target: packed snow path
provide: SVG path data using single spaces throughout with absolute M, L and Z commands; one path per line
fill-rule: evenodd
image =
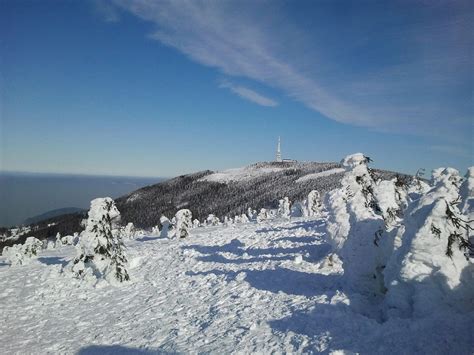
M 306 353 L 339 351 L 380 354 L 421 353 L 430 354 L 445 353 L 470 354 L 472 343 L 472 315 L 431 318 L 422 320 L 398 319 L 382 322 L 377 309 L 377 300 L 367 301 L 364 297 L 348 293 L 344 286 L 341 266 L 336 263 L 329 265 L 327 258 L 329 247 L 324 238 L 324 220 L 297 220 L 287 222 L 278 220 L 258 224 L 250 223 L 227 227 L 195 228 L 188 239 L 170 240 L 149 236 L 127 243 L 132 282 L 118 288 L 105 283 L 94 288 L 61 273 L 61 267 L 74 257 L 73 246 L 45 252 L 29 265 L 11 268 L 0 260 L 0 340 L 3 354 L 20 353 L 77 353 L 81 354 L 132 353 L 256 353 Z

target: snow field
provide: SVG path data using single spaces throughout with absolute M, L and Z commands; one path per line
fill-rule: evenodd
M 169 352 L 188 353 L 380 353 L 395 354 L 416 352 L 429 354 L 446 353 L 467 354 L 472 352 L 473 314 L 441 313 L 418 319 L 393 318 L 382 323 L 382 305 L 353 292 L 344 282 L 342 265 L 337 256 L 329 258 L 331 247 L 325 239 L 325 219 L 299 219 L 289 220 L 279 219 L 257 223 L 191 229 L 189 237 L 181 240 L 147 236 L 126 242 L 131 282 L 115 287 L 104 281 L 94 287 L 60 271 L 76 254 L 72 245 L 42 252 L 30 264 L 11 268 L 0 257 L 0 338 L 3 353 L 63 353 L 96 354 L 136 351 L 143 353 Z

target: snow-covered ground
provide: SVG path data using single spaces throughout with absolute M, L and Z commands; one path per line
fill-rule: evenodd
M 200 179 L 202 181 L 206 181 L 224 183 L 228 183 L 234 181 L 247 181 L 259 177 L 263 175 L 272 173 L 288 169 L 283 167 L 261 167 L 249 166 L 247 167 L 229 169 L 214 173 L 206 176 Z
M 327 256 L 331 249 L 325 236 L 326 219 L 297 218 L 290 221 L 279 220 L 193 229 L 189 237 L 181 240 L 144 236 L 126 243 L 132 282 L 116 287 L 104 282 L 94 288 L 60 271 L 62 267 L 75 256 L 74 246 L 67 246 L 43 252 L 28 265 L 10 267 L 0 256 L 0 341 L 2 354 L 25 353 L 68 353 L 93 354 L 137 352 L 143 354 L 162 352 L 171 353 L 313 353 L 412 354 L 473 354 L 473 313 L 432 314 L 423 318 L 391 318 L 384 322 L 379 301 L 351 293 L 344 283 L 343 270 L 337 258 L 329 262 Z
M 345 170 L 342 168 L 335 168 L 333 169 L 332 169 L 316 173 L 308 174 L 296 180 L 297 183 L 306 181 L 323 177 L 328 176 L 335 174 L 344 172 Z

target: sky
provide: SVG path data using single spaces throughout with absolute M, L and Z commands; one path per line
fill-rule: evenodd
M 373 159 L 375 167 L 411 173 L 422 167 L 428 171 L 439 166 L 453 166 L 463 172 L 473 164 L 474 82 L 473 46 L 474 3 L 470 1 L 407 0 L 315 1 L 182 1 L 120 0 L 52 1 L 2 0 L 0 4 L 0 59 L 1 71 L 0 170 L 8 171 L 134 176 L 173 176 L 205 169 L 218 170 L 274 159 L 277 137 L 281 136 L 283 157 L 304 161 L 339 161 L 347 154 L 362 152 Z

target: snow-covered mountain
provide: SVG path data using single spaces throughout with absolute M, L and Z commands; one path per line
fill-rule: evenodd
M 232 217 L 244 213 L 250 208 L 257 210 L 264 208 L 277 208 L 278 200 L 286 196 L 292 201 L 303 200 L 311 190 L 317 190 L 322 194 L 339 186 L 343 173 L 340 163 L 295 162 L 261 162 L 244 167 L 216 172 L 210 171 L 205 171 L 182 176 L 154 185 L 140 189 L 116 200 L 117 206 L 121 212 L 123 223 L 133 222 L 136 226 L 143 228 L 150 228 L 156 224 L 162 214 L 169 216 L 173 216 L 179 208 L 189 208 L 196 219 L 203 220 L 211 213 L 222 219 L 225 216 Z M 394 177 L 395 173 L 384 171 L 376 171 L 383 178 Z
M 317 190 L 322 194 L 337 187 L 343 175 L 343 170 L 340 163 L 296 162 L 261 162 L 244 167 L 216 172 L 208 170 L 178 177 L 139 189 L 125 196 L 116 199 L 117 206 L 121 213 L 123 225 L 132 222 L 136 226 L 142 228 L 150 228 L 158 224 L 161 215 L 172 216 L 181 208 L 189 208 L 196 219 L 203 220 L 211 213 L 222 219 L 225 216 L 232 217 L 246 212 L 249 207 L 258 210 L 262 208 L 277 208 L 279 198 L 286 196 L 292 201 L 301 200 L 312 190 Z M 58 233 L 64 235 L 79 232 L 83 229 L 80 223 L 86 217 L 85 213 L 72 213 L 51 218 L 36 223 L 14 240 L 0 241 L 0 249 L 15 242 L 24 242 L 29 235 L 41 239 L 53 237 Z M 396 173 L 379 170 L 375 171 L 383 178 L 394 177 Z M 8 234 L 8 230 L 4 229 L 0 233 Z

